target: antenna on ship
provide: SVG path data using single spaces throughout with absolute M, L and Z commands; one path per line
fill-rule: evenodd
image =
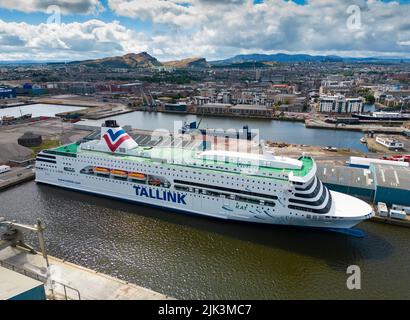
M 197 128 L 198 130 L 203 119 L 203 117 L 201 117 L 201 118 L 197 125 Z

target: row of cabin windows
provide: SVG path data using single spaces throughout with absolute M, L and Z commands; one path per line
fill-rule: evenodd
M 332 205 L 332 198 L 330 192 L 328 201 L 326 205 L 327 206 L 322 209 L 314 209 L 296 205 L 288 205 L 288 208 L 300 211 L 313 212 L 311 213 L 324 214 L 329 213 L 330 210 Z
M 315 201 L 308 201 L 304 200 L 296 199 L 291 198 L 289 201 L 290 202 L 304 205 L 313 206 L 321 206 L 324 202 L 325 201 L 328 194 L 329 193 L 326 187 L 325 186 L 322 190 L 322 193 L 319 199 Z
M 185 185 L 191 187 L 196 187 L 209 189 L 213 189 L 215 190 L 228 192 L 228 194 L 236 193 L 251 196 L 264 198 L 271 199 L 277 199 L 279 198 L 275 195 L 271 195 L 255 193 L 254 192 L 237 189 L 233 189 L 214 185 L 210 185 L 192 182 L 191 181 L 175 180 L 174 179 L 174 183 L 179 184 Z
M 315 182 L 317 178 L 316 175 L 314 179 L 312 179 L 312 181 L 305 187 L 297 187 L 295 188 L 297 192 L 298 191 L 309 191 L 307 190 L 311 189 Z M 302 185 L 304 184 L 299 184 Z M 294 183 L 295 185 L 295 182 Z
M 256 183 L 266 185 L 273 185 L 274 187 L 278 186 L 275 183 L 255 180 L 251 180 L 243 178 L 234 177 L 226 176 L 221 176 L 221 178 L 225 178 L 250 183 Z M 120 165 L 116 168 L 121 169 L 123 169 L 131 171 L 136 169 L 131 167 L 121 166 Z M 187 178 L 192 178 L 189 176 L 185 176 L 176 174 L 172 176 L 176 177 Z M 165 173 L 163 173 L 158 171 L 151 171 L 147 172 L 152 174 L 152 173 L 160 175 Z M 130 163 L 121 161 L 117 161 L 117 163 L 121 163 L 125 164 L 134 165 L 135 167 L 135 163 Z M 156 166 L 153 168 L 165 170 L 165 168 Z M 153 167 L 152 166 L 144 165 L 143 163 L 142 167 L 148 167 L 149 169 Z M 263 188 L 262 189 L 264 191 L 272 191 L 274 190 Z M 91 157 L 88 159 L 94 159 L 101 160 L 101 159 Z M 210 182 L 214 183 L 218 183 L 218 181 L 213 180 Z M 177 170 L 182 174 L 184 170 Z M 231 183 L 232 186 L 238 186 L 234 183 Z M 185 169 L 185 173 L 191 173 L 187 170 L 186 171 Z M 192 174 L 197 174 L 197 172 L 193 171 Z M 208 173 L 205 175 L 210 176 L 212 175 Z M 216 174 L 212 174 L 213 177 L 216 177 Z M 174 169 L 173 167 L 172 171 L 176 171 L 175 167 Z M 261 188 L 257 187 L 258 190 L 261 190 Z M 247 187 L 244 185 L 240 186 L 243 187 Z M 92 163 L 96 165 L 98 164 L 96 163 Z M 166 169 L 170 170 L 170 167 Z M 110 160 L 111 162 L 114 160 Z M 209 182 L 209 180 L 206 181 Z
M 122 184 L 131 186 L 137 182 L 131 181 L 120 179 L 109 179 L 113 181 L 111 182 Z M 85 176 L 89 179 L 91 179 L 103 181 L 107 181 L 108 177 L 107 176 L 95 175 L 97 176 L 90 175 Z M 145 184 L 143 183 L 141 183 L 141 184 Z
M 321 188 L 321 187 L 325 188 L 324 187 L 321 181 L 317 179 L 317 183 L 315 188 L 312 193 L 305 194 L 299 193 L 294 193 L 295 197 L 297 197 L 305 199 L 310 199 L 314 198 L 318 195 Z
M 39 164 L 41 167 L 56 168 L 58 167 L 55 165 L 40 163 L 42 164 Z M 38 169 L 38 164 L 37 166 Z
M 266 206 L 275 206 L 275 203 L 271 201 L 268 201 L 235 195 L 223 193 L 207 190 L 187 187 L 181 186 L 175 186 L 176 190 L 195 193 L 201 193 L 204 195 L 216 196 L 217 197 L 224 196 L 233 200 L 241 201 L 245 202 L 256 203 L 258 204 L 263 202 Z M 131 182 L 141 184 L 147 184 L 147 182 L 139 180 L 123 178 L 124 177 L 117 177 L 109 175 L 99 174 L 93 175 L 95 174 L 88 174 L 88 176 L 96 176 L 103 179 L 111 179 L 119 181 L 127 182 Z M 229 189 L 225 188 L 223 189 L 231 192 L 242 193 L 249 195 L 260 196 L 268 197 L 266 195 L 262 195 L 254 194 L 249 192 L 233 189 Z M 166 184 L 161 184 L 161 187 L 169 188 L 171 185 L 164 183 Z M 208 187 L 216 189 L 213 185 Z M 278 198 L 275 196 L 271 196 L 275 199 Z
M 250 183 L 255 183 L 266 185 L 270 185 L 277 186 L 275 183 L 262 181 L 245 179 L 246 178 L 241 178 L 230 176 L 220 176 L 220 177 L 228 179 Z M 205 173 L 198 172 L 192 171 L 194 172 L 191 172 L 187 170 L 177 170 L 174 168 L 165 168 L 156 166 L 154 167 L 146 165 L 141 165 L 143 168 L 147 167 L 149 171 L 152 168 L 171 171 L 179 171 L 179 173 L 184 173 L 193 174 L 205 175 Z M 135 167 L 135 163 L 129 163 L 130 167 L 118 165 L 118 169 L 125 169 L 131 171 L 136 169 L 132 166 L 134 165 Z M 206 173 L 206 176 L 218 177 L 217 176 L 216 174 L 212 174 Z M 161 172 L 155 171 L 155 173 L 159 174 L 163 172 Z M 91 163 L 93 164 L 102 165 L 99 163 Z
M 266 201 L 237 195 L 229 194 L 218 192 L 212 190 L 208 190 L 195 188 L 185 187 L 187 186 L 176 185 L 175 188 L 176 190 L 185 192 L 194 193 L 198 193 L 204 195 L 208 195 L 212 197 L 223 197 L 227 199 L 243 202 L 258 204 L 274 207 L 276 205 L 275 202 L 270 201 Z
M 103 178 L 108 178 L 125 181 L 131 181 L 135 183 L 142 184 L 147 184 L 147 182 L 139 180 L 126 178 L 127 177 L 121 177 L 113 176 L 97 173 L 96 175 Z M 229 189 L 221 187 L 209 186 L 207 187 L 215 189 L 220 189 L 222 188 L 231 192 L 241 193 L 251 195 L 262 197 L 266 197 L 265 198 L 269 197 L 268 195 L 264 195 L 250 192 L 246 191 L 241 191 L 237 189 Z M 169 184 L 164 183 L 166 184 L 161 184 L 162 187 L 170 188 Z M 218 192 L 217 196 L 221 195 Z M 277 197 L 275 196 L 271 196 L 275 198 Z M 89 174 L 94 174 L 92 173 L 86 173 Z M 254 201 L 258 201 L 260 200 L 256 200 Z

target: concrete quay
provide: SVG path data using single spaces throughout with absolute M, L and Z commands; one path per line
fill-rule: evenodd
M 46 292 L 48 299 L 62 300 L 166 300 L 175 300 L 168 296 L 137 285 L 126 282 L 115 278 L 51 256 L 48 256 L 49 265 L 48 269 L 45 260 L 41 254 L 32 254 L 25 250 L 19 248 L 8 247 L 0 251 L 0 266 L 10 269 L 45 283 Z
M 381 125 L 340 125 L 330 124 L 320 120 L 306 120 L 305 123 L 306 128 L 320 129 L 343 130 L 351 131 L 368 132 L 380 133 L 389 134 L 403 134 L 406 128 L 394 126 L 389 126 L 389 127 Z
M 408 216 L 403 220 L 395 219 L 388 217 L 383 217 L 376 215 L 370 219 L 370 221 L 382 223 L 399 226 L 410 228 L 410 217 Z
M 88 114 L 82 117 L 83 119 L 96 120 L 107 118 L 129 113 L 134 112 L 134 110 L 126 109 L 122 109 L 118 110 L 114 110 L 102 111 L 97 111 L 94 113 Z
M 34 170 L 32 168 L 26 169 L 28 168 L 11 168 L 11 171 L 1 174 L 0 175 L 0 191 L 4 190 L 10 187 L 32 180 L 34 180 L 35 176 Z

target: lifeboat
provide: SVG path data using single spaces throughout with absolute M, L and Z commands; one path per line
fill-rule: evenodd
M 126 178 L 128 174 L 126 171 L 118 170 L 114 170 L 116 169 L 112 170 L 111 169 L 111 173 L 113 176 L 122 177 Z
M 108 174 L 106 175 L 110 174 L 110 170 L 106 168 L 98 167 L 94 167 L 93 170 L 95 173 L 102 174 Z
M 144 180 L 146 179 L 146 175 L 141 173 L 133 172 L 132 172 L 128 174 L 129 178 L 137 180 Z

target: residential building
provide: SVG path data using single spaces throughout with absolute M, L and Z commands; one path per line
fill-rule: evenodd
M 208 104 L 200 105 L 196 106 L 197 113 L 202 114 L 215 114 L 220 115 L 229 114 L 230 112 L 230 108 L 233 106 L 230 104 L 214 103 L 210 103 Z
M 336 96 L 320 96 L 320 112 L 329 113 L 363 113 L 363 98 L 359 97 L 360 98 L 347 98 L 342 95 Z
M 331 95 L 342 94 L 346 95 L 350 93 L 352 93 L 352 91 L 355 87 L 354 81 L 349 81 L 329 80 L 323 80 L 319 91 L 321 95 Z
M 209 97 L 198 96 L 194 96 L 193 98 L 195 106 L 196 105 L 203 105 L 207 104 L 211 102 L 211 98 Z
M 233 115 L 250 116 L 254 116 L 271 117 L 273 113 L 273 112 L 272 108 L 261 105 L 251 105 L 239 104 L 233 107 L 232 106 L 231 111 Z
M 283 104 L 278 107 L 278 111 L 283 112 L 290 112 L 299 113 L 303 112 L 303 105 L 299 104 Z

